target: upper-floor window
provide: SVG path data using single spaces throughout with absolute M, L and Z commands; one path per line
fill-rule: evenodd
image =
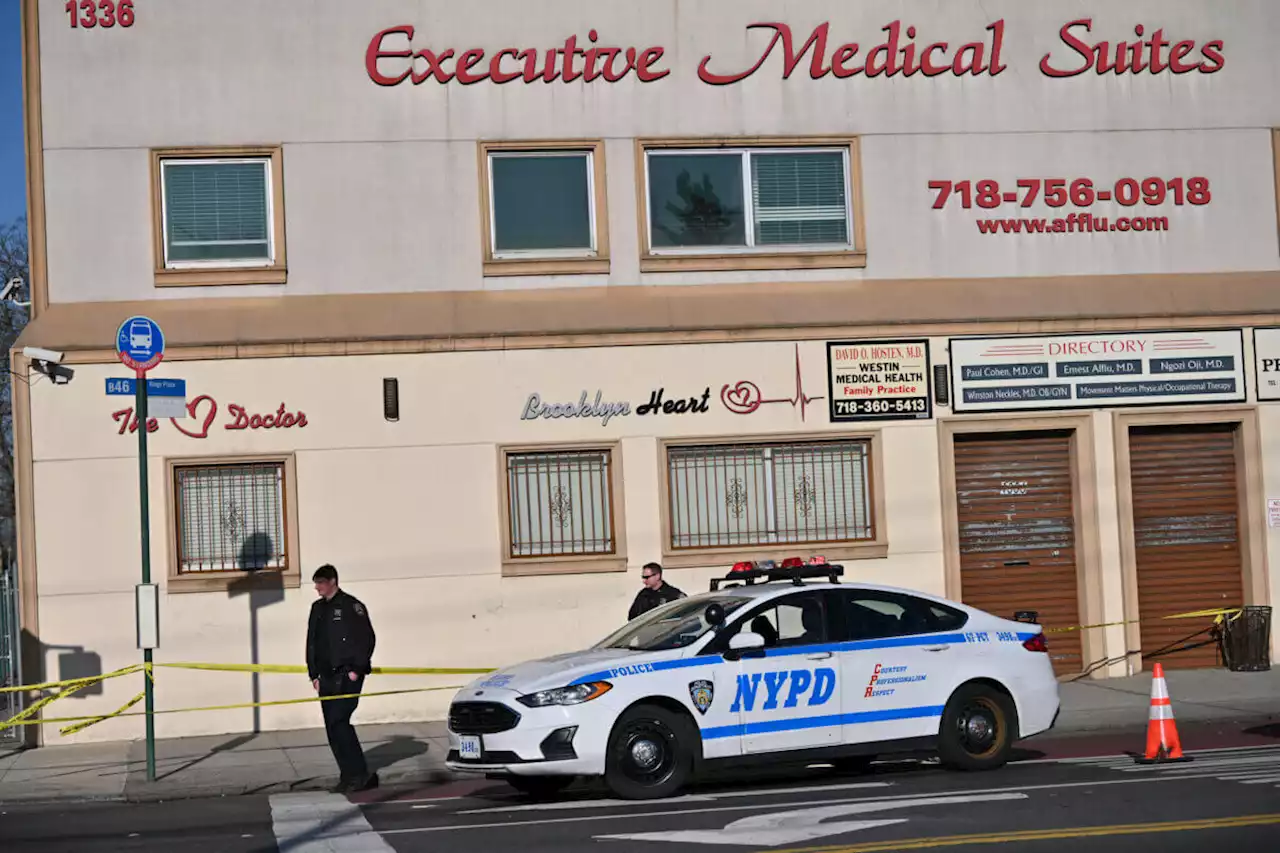
M 484 173 L 485 273 L 495 275 L 567 272 L 608 272 L 608 245 L 603 186 L 603 146 L 599 143 L 564 143 L 558 144 L 482 143 Z
M 856 145 L 849 142 L 839 145 L 796 144 L 771 146 L 685 145 L 674 143 L 640 143 L 644 156 L 644 221 L 647 245 L 641 269 L 769 269 L 789 267 L 858 266 L 864 264 L 856 175 Z
M 280 149 L 155 151 L 156 215 L 156 272 L 158 284 L 204 284 L 283 283 L 285 279 Z

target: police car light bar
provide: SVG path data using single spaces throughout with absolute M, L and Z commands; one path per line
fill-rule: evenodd
M 711 579 L 710 586 L 711 591 L 718 591 L 723 584 L 739 581 L 752 586 L 756 580 L 763 578 L 765 582 L 788 581 L 797 586 L 802 585 L 803 579 L 815 579 L 822 578 L 831 583 L 838 583 L 838 578 L 843 575 L 843 566 L 828 563 L 825 557 L 813 556 L 807 564 L 801 557 L 792 557 L 784 559 L 780 567 L 774 560 L 754 561 L 742 561 L 735 563 L 731 570 L 724 577 Z

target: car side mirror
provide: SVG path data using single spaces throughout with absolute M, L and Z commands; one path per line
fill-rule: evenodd
M 758 633 L 748 631 L 739 633 L 730 638 L 729 650 L 724 657 L 729 660 L 736 660 L 745 656 L 758 656 L 763 655 L 765 643 L 763 636 Z

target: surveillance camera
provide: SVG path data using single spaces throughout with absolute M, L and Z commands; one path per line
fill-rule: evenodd
M 23 352 L 24 356 L 33 360 L 42 361 L 54 364 L 60 363 L 64 357 L 64 353 L 36 347 L 24 347 Z
M 14 277 L 8 281 L 0 292 L 0 302 L 9 299 L 14 295 L 16 290 L 22 286 L 24 280 L 20 277 Z

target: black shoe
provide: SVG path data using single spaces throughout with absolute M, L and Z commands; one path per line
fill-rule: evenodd
M 350 780 L 345 778 L 340 778 L 336 785 L 328 789 L 329 793 L 339 794 L 349 792 L 352 788 L 354 783 Z
M 366 776 L 363 782 L 352 786 L 349 790 L 355 792 L 370 790 L 379 787 L 380 781 L 377 773 L 374 772 Z

